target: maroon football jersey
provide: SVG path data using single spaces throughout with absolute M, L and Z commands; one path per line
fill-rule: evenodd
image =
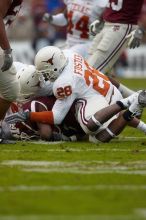
M 14 20 L 19 11 L 20 11 L 21 5 L 23 1 L 24 0 L 13 0 L 10 7 L 7 12 L 7 13 L 4 18 L 5 24 L 7 26 L 11 25 L 11 24 Z
M 140 16 L 141 11 L 144 0 L 109 0 L 108 5 L 103 15 L 103 19 L 108 22 L 116 23 L 131 24 L 137 24 L 138 20 Z
M 11 109 L 13 113 L 21 110 L 26 111 L 38 112 L 43 111 L 51 111 L 56 100 L 57 99 L 53 96 L 48 96 L 50 97 L 39 97 L 34 99 L 36 100 L 32 100 L 28 102 L 21 106 L 18 106 L 14 104 L 11 105 Z M 56 127 L 52 126 L 52 128 L 54 131 L 58 131 L 58 127 L 60 128 L 65 135 L 70 136 L 77 134 L 79 134 L 83 135 L 84 133 L 82 129 L 77 121 L 75 117 L 75 104 L 74 102 L 69 111 L 61 125 Z M 30 136 L 37 134 L 38 128 L 36 123 L 28 121 L 28 122 L 23 123 L 23 122 L 16 123 L 16 129 L 17 127 L 20 131 L 20 133 L 25 133 Z M 43 109 L 40 108 L 43 107 Z

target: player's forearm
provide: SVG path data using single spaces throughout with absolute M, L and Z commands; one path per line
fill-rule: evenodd
M 10 47 L 9 40 L 8 40 L 6 32 L 5 27 L 3 20 L 2 16 L 1 18 L 0 16 L 0 46 L 3 50 L 10 49 Z
M 52 111 L 45 111 L 41 112 L 30 112 L 29 115 L 29 119 L 34 122 L 37 122 L 49 124 L 54 124 L 54 116 Z
M 60 113 L 60 111 L 55 113 L 52 111 L 44 111 L 42 112 L 30 112 L 29 115 L 29 120 L 35 122 L 48 124 L 52 125 L 57 124 L 61 124 L 61 123 L 63 120 L 65 116 L 64 115 Z

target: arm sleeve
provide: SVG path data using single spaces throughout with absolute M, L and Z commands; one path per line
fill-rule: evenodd
M 75 94 L 71 94 L 73 95 L 69 96 L 66 98 L 62 100 L 56 100 L 55 104 L 54 105 L 52 110 L 54 118 L 54 124 L 61 124 L 61 123 L 64 119 L 70 109 L 70 108 L 72 104 L 76 98 Z
M 52 18 L 51 24 L 58 26 L 66 26 L 67 24 L 68 23 L 64 13 L 60 13 L 56 15 L 51 16 L 53 17 Z

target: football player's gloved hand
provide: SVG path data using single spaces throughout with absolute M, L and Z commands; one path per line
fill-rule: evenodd
M 16 112 L 18 113 L 14 113 L 10 115 L 5 118 L 5 121 L 10 124 L 14 124 L 18 122 L 20 122 L 27 121 L 29 118 L 29 112 Z
M 138 28 L 131 33 L 131 35 L 128 45 L 130 49 L 133 49 L 140 46 L 140 44 L 145 32 L 143 28 L 140 27 Z
M 9 68 L 10 70 L 11 65 L 12 67 L 13 60 L 12 53 L 12 49 L 8 49 L 4 50 L 4 62 L 2 68 L 1 67 L 2 72 L 7 71 Z
M 100 32 L 103 28 L 104 24 L 104 21 L 102 20 L 95 20 L 95 21 L 91 23 L 89 27 L 89 31 L 90 35 L 94 36 Z
M 48 13 L 45 13 L 42 18 L 42 20 L 46 22 L 51 23 L 53 19 L 52 17 L 53 16 Z

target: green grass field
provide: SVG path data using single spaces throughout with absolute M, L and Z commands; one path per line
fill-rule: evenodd
M 84 143 L 86 142 L 74 143 L 42 144 L 38 142 L 34 143 L 20 142 L 13 145 L 0 145 L 0 220 L 142 220 L 146 219 L 146 136 L 134 129 L 128 128 L 119 137 L 110 143 L 102 144 Z M 145 88 L 146 84 L 146 80 L 135 79 L 137 80 L 121 80 L 135 89 L 141 88 Z M 143 120 L 146 121 L 146 113 L 144 111 Z

